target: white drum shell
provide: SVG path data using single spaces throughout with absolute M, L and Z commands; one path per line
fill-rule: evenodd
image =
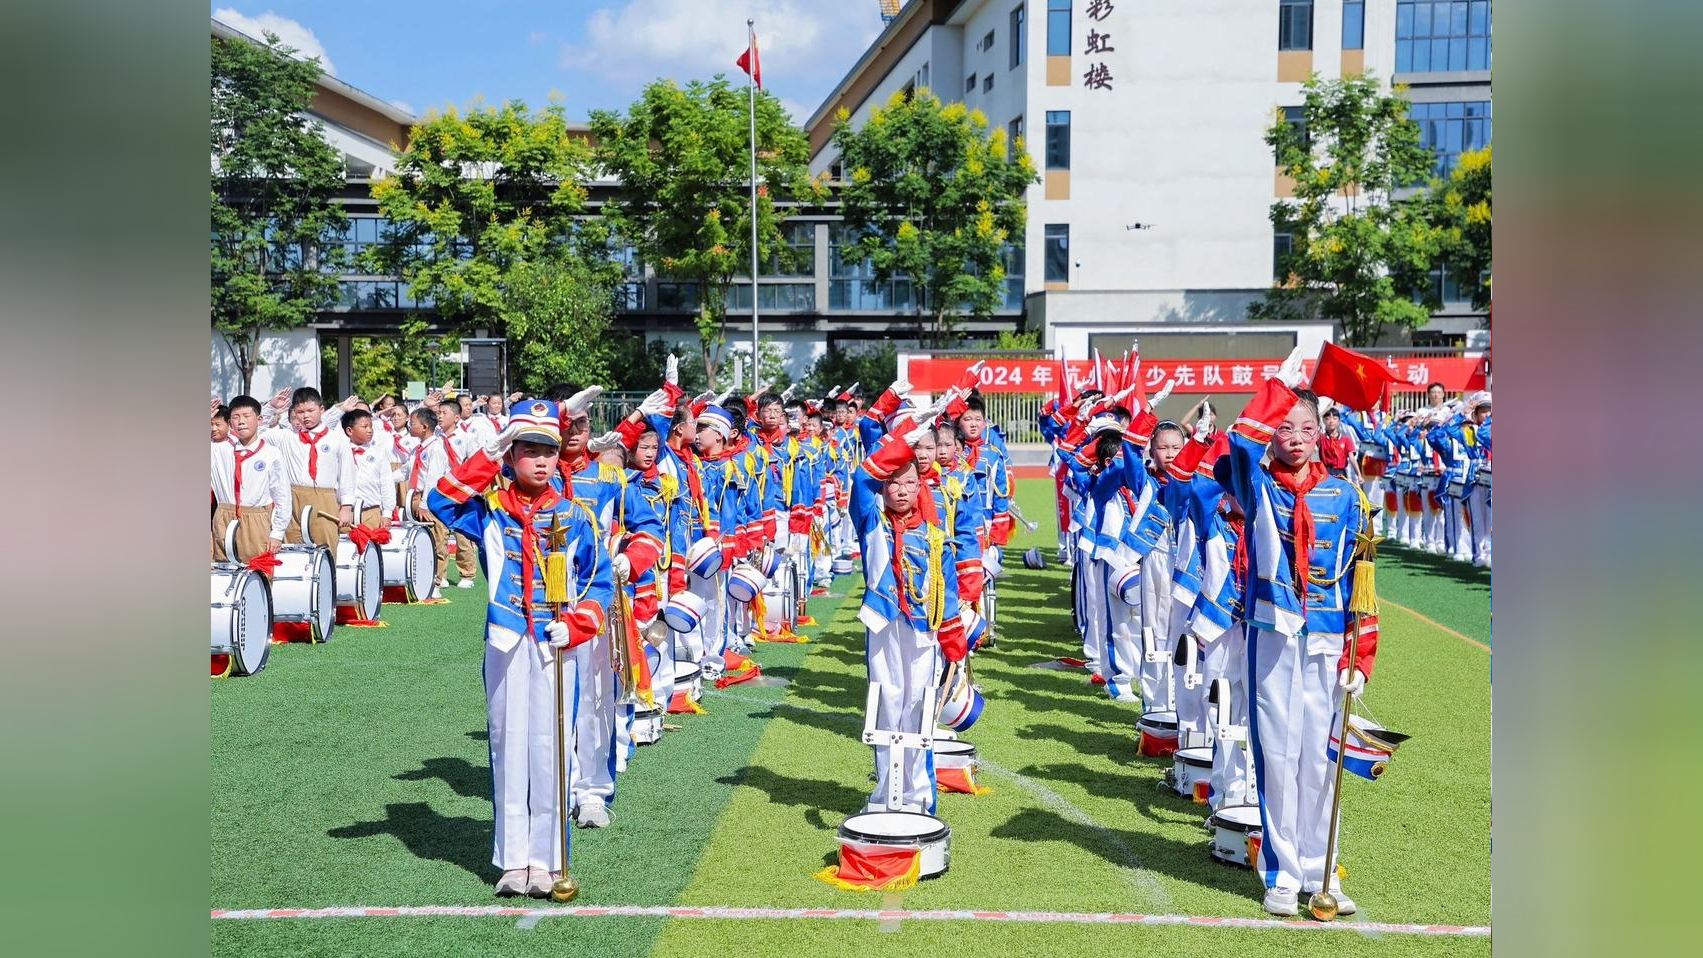
M 1211 817 L 1213 837 L 1210 855 L 1217 860 L 1246 867 L 1252 867 L 1247 854 L 1247 844 L 1249 836 L 1261 832 L 1261 822 L 1258 805 L 1237 805 L 1223 807 Z
M 338 543 L 336 564 L 337 604 L 343 606 L 356 606 L 362 619 L 377 619 L 382 604 L 383 570 L 382 550 L 371 545 L 362 552 L 353 542 L 346 539 Z
M 281 563 L 272 576 L 274 616 L 277 621 L 308 622 L 316 628 L 316 639 L 329 636 L 335 621 L 335 570 L 330 552 L 321 545 L 292 545 L 282 547 L 276 554 Z
M 1173 787 L 1178 794 L 1187 797 L 1193 796 L 1195 782 L 1210 781 L 1213 750 L 1209 747 L 1194 747 L 1180 749 L 1173 754 L 1173 768 L 1172 777 Z
M 263 574 L 238 566 L 213 566 L 211 573 L 211 654 L 230 654 L 233 675 L 251 675 L 263 670 L 269 657 L 273 618 L 271 593 Z
M 640 744 L 651 744 L 659 740 L 663 733 L 663 712 L 661 708 L 646 710 L 639 710 L 635 712 L 632 736 L 634 742 Z
M 950 865 L 950 828 L 939 818 L 919 813 L 882 811 L 861 813 L 850 817 L 840 827 L 838 835 L 840 841 L 889 848 L 913 848 L 920 850 L 919 873 L 921 878 L 932 878 L 944 873 Z

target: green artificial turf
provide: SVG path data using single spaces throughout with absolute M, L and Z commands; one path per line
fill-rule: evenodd
M 621 781 L 614 828 L 574 832 L 574 868 L 586 904 L 1147 912 L 1261 918 L 1257 878 L 1207 858 L 1202 808 L 1158 785 L 1163 763 L 1134 756 L 1136 706 L 1112 702 L 1080 672 L 1033 668 L 1037 662 L 1081 652 L 1069 619 L 1065 570 L 1054 566 L 1049 480 L 1020 482 L 1023 510 L 1043 525 L 1015 546 L 1042 545 L 1050 566 L 1041 573 L 1021 568 L 1013 549 L 1001 593 L 1000 646 L 974 662 L 989 708 L 967 738 L 979 747 L 985 796 L 941 795 L 939 813 L 953 826 L 952 871 L 900 895 L 844 893 L 810 877 L 834 858 L 836 825 L 861 808 L 871 788 L 869 749 L 858 743 L 864 688 L 862 628 L 855 623 L 857 578 L 836 582 L 841 598 L 814 601 L 810 645 L 759 645 L 766 680 L 706 694 L 707 715 L 671 717 L 686 728 L 642 749 Z M 342 630 L 328 646 L 282 646 L 261 676 L 213 683 L 212 905 L 223 908 L 341 905 L 491 904 L 491 816 L 479 664 L 482 590 L 451 590 L 452 606 L 385 608 L 388 630 Z M 219 954 L 724 954 L 792 956 L 821 949 L 890 954 L 1086 954 L 1088 949 L 1158 947 L 1167 955 L 1267 953 L 1487 954 L 1489 941 L 1201 928 L 920 922 L 774 921 L 635 918 L 547 919 L 528 929 L 497 917 L 213 921 L 213 948 Z M 1380 658 L 1365 704 L 1386 726 L 1415 735 L 1379 783 L 1350 778 L 1344 798 L 1343 857 L 1363 921 L 1489 924 L 1489 654 L 1394 608 L 1385 612 Z M 1475 637 L 1470 621 L 1435 611 L 1448 602 L 1418 570 L 1383 575 L 1384 595 Z

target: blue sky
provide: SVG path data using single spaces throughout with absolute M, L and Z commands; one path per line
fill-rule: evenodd
M 247 33 L 268 29 L 307 54 L 318 54 L 336 77 L 418 114 L 448 105 L 465 106 L 479 96 L 492 103 L 517 98 L 539 108 L 557 93 L 571 119 L 583 120 L 592 108 L 624 109 L 652 78 L 706 79 L 721 71 L 742 82 L 744 77 L 733 62 L 745 48 L 745 18 L 755 17 L 765 83 L 802 124 L 882 29 L 877 0 L 495 0 L 453 3 L 419 0 L 393 5 L 354 4 L 344 0 L 228 0 L 211 4 L 213 16 Z

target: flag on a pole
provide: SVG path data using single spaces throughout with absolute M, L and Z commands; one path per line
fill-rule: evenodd
M 1369 412 L 1376 407 L 1387 386 L 1396 379 L 1384 364 L 1364 355 L 1326 342 L 1323 346 L 1310 385 L 1311 390 L 1317 394 L 1329 397 L 1347 408 Z
M 758 47 L 754 31 L 750 35 L 750 41 L 748 49 L 735 61 L 738 67 L 752 77 L 753 82 L 758 89 L 762 88 L 761 70 Z

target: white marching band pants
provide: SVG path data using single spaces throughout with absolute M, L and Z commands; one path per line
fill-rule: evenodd
M 1107 563 L 1096 558 L 1079 563 L 1080 573 L 1079 592 L 1083 615 L 1083 657 L 1091 674 L 1102 675 L 1108 626 L 1107 585 L 1110 569 Z
M 1110 624 L 1103 650 L 1105 657 L 1103 662 L 1096 663 L 1097 669 L 1106 680 L 1106 693 L 1114 698 L 1132 693 L 1137 687 L 1142 666 L 1141 629 L 1140 609 L 1129 605 L 1115 592 L 1116 584 L 1110 564 L 1095 562 L 1095 568 L 1104 570 L 1102 592 L 1106 618 Z
M 866 630 L 866 659 L 869 681 L 878 687 L 877 708 L 874 725 L 877 730 L 920 733 L 927 710 L 927 697 L 935 693 L 938 647 L 933 633 L 920 633 L 906 622 L 894 621 L 879 631 Z M 936 789 L 931 750 L 912 748 L 906 750 L 900 772 L 900 804 L 905 810 L 935 813 Z M 891 780 L 891 746 L 877 745 L 873 747 L 877 780 L 866 811 L 887 810 Z
M 1214 750 L 1211 777 L 1212 794 L 1211 803 L 1214 810 L 1228 806 L 1254 803 L 1254 786 L 1252 764 L 1248 745 L 1246 639 L 1243 623 L 1237 622 L 1214 641 L 1207 660 L 1214 662 L 1228 692 L 1228 720 L 1223 728 L 1218 727 L 1212 717 L 1217 714 L 1216 709 L 1208 707 Z
M 602 630 L 590 640 L 576 647 L 570 654 L 578 666 L 578 703 L 576 717 L 576 774 L 571 780 L 571 808 L 589 804 L 612 805 L 615 793 L 617 718 L 615 699 L 615 678 L 612 666 L 610 637 L 607 630 Z
M 495 826 L 493 865 L 504 871 L 532 867 L 556 871 L 562 870 L 560 820 L 557 808 L 557 744 L 555 724 L 555 664 L 546 661 L 538 643 L 523 637 L 506 653 L 487 641 L 484 652 L 483 673 L 488 709 L 489 755 L 492 779 Z M 567 710 L 563 731 L 573 735 L 579 668 L 571 655 L 563 661 L 564 703 Z M 568 743 L 569 781 L 573 781 L 574 746 Z
M 688 573 L 688 590 L 705 599 L 705 609 L 695 637 L 696 641 L 689 641 L 688 645 L 696 651 L 703 677 L 712 680 L 721 675 L 724 668 L 724 653 L 727 647 L 726 620 L 730 600 L 726 593 L 727 571 L 719 571 L 708 579 Z
M 1142 655 L 1139 678 L 1144 711 L 1162 710 L 1173 711 L 1175 707 L 1172 658 L 1175 647 L 1171 639 L 1170 624 L 1172 609 L 1172 538 L 1168 531 L 1160 539 L 1157 546 L 1142 562 L 1140 622 L 1144 636 L 1148 636 L 1158 652 L 1157 661 L 1150 662 Z
M 1472 557 L 1479 564 L 1490 565 L 1492 557 L 1492 522 L 1491 489 L 1482 486 L 1474 485 L 1467 498 L 1467 506 L 1471 521 Z
M 1250 735 L 1264 835 L 1257 867 L 1268 887 L 1306 892 L 1319 889 L 1324 867 L 1333 787 L 1333 767 L 1326 754 L 1338 699 L 1337 667 L 1342 651 L 1340 641 L 1326 644 L 1333 647 L 1310 652 L 1307 634 L 1291 637 L 1272 631 L 1250 627 L 1247 649 L 1250 690 Z

